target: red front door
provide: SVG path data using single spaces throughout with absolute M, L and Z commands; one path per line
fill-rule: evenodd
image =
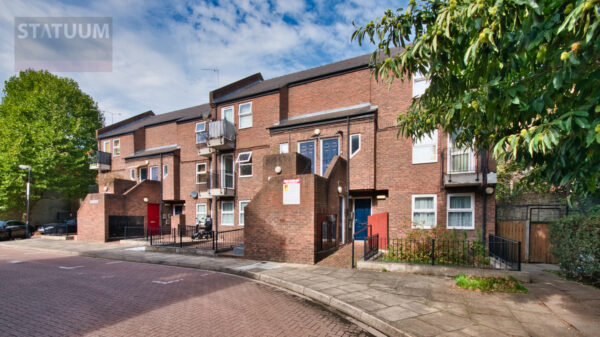
M 158 231 L 160 222 L 159 221 L 159 204 L 149 204 L 148 203 L 147 208 L 148 230 L 153 230 L 154 228 L 157 232 Z

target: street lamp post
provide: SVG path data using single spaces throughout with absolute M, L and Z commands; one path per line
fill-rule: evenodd
M 31 166 L 27 165 L 19 165 L 20 170 L 21 169 L 28 170 L 28 177 L 26 189 L 27 208 L 26 219 L 26 237 L 29 237 L 29 218 L 30 198 L 30 188 L 31 170 Z

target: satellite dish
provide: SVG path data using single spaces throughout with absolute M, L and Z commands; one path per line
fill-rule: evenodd
M 196 199 L 198 196 L 198 192 L 196 191 L 192 191 L 190 194 L 190 196 L 194 199 Z

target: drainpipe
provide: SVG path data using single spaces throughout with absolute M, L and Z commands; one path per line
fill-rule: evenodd
M 482 149 L 481 154 L 481 162 L 482 182 L 483 182 L 481 190 L 482 198 L 482 241 L 485 245 L 486 241 L 486 233 L 487 217 L 486 215 L 487 211 L 487 207 L 486 202 L 487 196 L 485 191 L 487 182 L 486 163 L 486 151 Z
M 347 157 L 347 167 L 346 172 L 347 176 L 346 183 L 346 209 L 345 211 L 346 215 L 345 222 L 348 223 L 350 219 L 350 204 L 349 200 L 350 180 L 350 155 L 351 157 L 350 150 L 350 118 L 351 117 L 347 116 L 346 121 L 347 133 L 346 131 L 347 149 L 346 153 Z M 350 227 L 348 241 L 353 240 L 353 226 L 348 226 Z

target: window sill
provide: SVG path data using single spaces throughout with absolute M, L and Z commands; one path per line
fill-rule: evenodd
M 419 162 L 412 162 L 413 165 L 427 164 L 436 163 L 439 161 L 437 160 L 433 161 Z

